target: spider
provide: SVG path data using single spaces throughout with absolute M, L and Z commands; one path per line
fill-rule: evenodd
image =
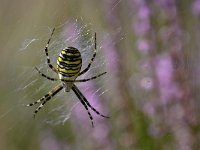
M 34 111 L 33 116 L 34 117 L 43 106 L 54 96 L 64 88 L 65 92 L 69 92 L 72 89 L 75 94 L 76 94 L 82 105 L 83 105 L 87 112 L 91 121 L 92 125 L 92 127 L 94 127 L 93 120 L 93 118 L 89 110 L 89 108 L 93 111 L 98 115 L 105 118 L 110 118 L 107 116 L 103 115 L 93 107 L 85 97 L 74 83 L 77 82 L 84 82 L 95 79 L 107 73 L 105 72 L 97 75 L 90 78 L 76 80 L 77 77 L 82 75 L 86 73 L 90 68 L 92 63 L 94 60 L 96 56 L 97 47 L 96 44 L 96 32 L 95 35 L 95 47 L 93 55 L 87 67 L 81 71 L 82 63 L 82 58 L 80 53 L 78 49 L 73 47 L 69 47 L 65 48 L 61 51 L 57 60 L 57 67 L 55 68 L 51 63 L 48 52 L 48 47 L 55 30 L 55 28 L 53 28 L 52 32 L 44 50 L 47 58 L 47 63 L 50 69 L 58 75 L 58 78 L 53 78 L 48 76 L 44 74 L 36 67 L 35 68 L 38 72 L 40 75 L 49 80 L 54 81 L 60 81 L 61 83 L 59 84 L 50 91 L 48 93 L 38 100 L 25 106 L 32 106 L 37 104 L 40 103 L 39 107 Z

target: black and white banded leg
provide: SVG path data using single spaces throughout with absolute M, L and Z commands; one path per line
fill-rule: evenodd
M 48 79 L 49 80 L 54 81 L 58 81 L 58 79 L 57 78 L 53 78 L 48 76 L 43 73 L 36 67 L 35 68 L 41 76 L 42 76 Z
M 55 28 L 53 28 L 51 35 L 47 43 L 45 48 L 45 52 L 47 59 L 48 66 L 55 72 L 58 73 L 57 69 L 54 67 L 53 66 L 51 63 L 50 58 L 48 52 L 48 47 L 51 40 L 53 34 L 55 30 Z
M 75 93 L 80 101 L 84 101 L 80 103 L 82 103 L 85 107 L 86 104 L 86 107 L 85 108 L 87 111 L 91 121 L 92 121 L 92 125 L 93 123 L 93 118 L 88 109 L 87 108 L 87 106 L 90 108 L 98 115 L 105 118 L 110 118 L 107 116 L 103 115 L 92 106 L 91 105 L 84 96 L 81 92 L 77 87 L 75 84 L 73 84 L 72 89 Z M 85 104 L 85 105 L 83 104 L 84 102 Z
M 96 56 L 97 49 L 96 42 L 96 31 L 95 33 L 95 47 L 94 52 L 89 64 L 88 65 L 84 70 L 79 73 L 79 76 L 85 73 L 90 69 L 91 65 L 94 60 Z
M 83 101 L 81 96 L 78 91 L 76 87 L 74 87 L 75 85 L 74 86 L 73 84 L 72 89 L 77 96 L 81 103 L 85 108 L 88 114 L 92 124 L 92 127 L 94 127 L 93 118 L 88 108 L 86 103 Z
M 33 117 L 34 115 L 34 118 L 37 113 L 45 104 L 47 102 L 60 91 L 63 89 L 63 85 L 61 84 L 58 85 L 52 90 L 47 94 L 40 99 L 32 103 L 25 105 L 28 106 L 32 106 L 41 102 L 43 103 L 39 105 L 39 106 L 34 112 Z

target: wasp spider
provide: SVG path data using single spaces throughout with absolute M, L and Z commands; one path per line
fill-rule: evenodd
M 57 67 L 55 68 L 51 63 L 48 52 L 48 47 L 55 29 L 56 28 L 54 28 L 48 41 L 45 48 L 45 51 L 47 59 L 47 63 L 50 68 L 57 74 L 58 74 L 58 78 L 53 78 L 46 75 L 39 71 L 38 67 L 36 69 L 40 75 L 51 81 L 61 81 L 61 83 L 59 84 L 40 99 L 32 103 L 25 105 L 28 106 L 32 106 L 36 104 L 40 103 L 39 107 L 35 110 L 33 115 L 35 118 L 35 116 L 42 107 L 54 96 L 64 88 L 65 92 L 69 92 L 71 88 L 77 96 L 80 101 L 85 108 L 88 114 L 91 121 L 93 127 L 93 118 L 89 110 L 89 108 L 97 114 L 103 117 L 108 118 L 108 117 L 103 115 L 93 107 L 81 92 L 74 83 L 77 82 L 84 82 L 95 79 L 107 73 L 105 72 L 104 72 L 98 75 L 85 79 L 76 80 L 77 77 L 84 74 L 85 73 L 90 69 L 91 65 L 95 58 L 96 54 L 96 32 L 95 35 L 95 49 L 92 57 L 89 64 L 88 65 L 85 69 L 81 71 L 82 62 L 82 58 L 80 53 L 79 50 L 73 47 L 68 47 L 64 49 L 61 51 L 57 60 Z

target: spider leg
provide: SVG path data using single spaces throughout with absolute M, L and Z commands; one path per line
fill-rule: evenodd
M 36 115 L 40 109 L 44 106 L 47 101 L 45 101 L 41 104 L 40 104 L 38 108 L 34 111 L 33 115 L 34 119 Z M 47 97 L 50 99 L 52 97 Z
M 85 97 L 77 87 L 75 84 L 73 84 L 72 89 L 76 94 L 78 97 L 78 98 L 83 100 L 87 106 L 91 108 L 96 114 L 105 118 L 110 118 L 107 116 L 103 115 L 92 106 L 91 105 Z
M 53 81 L 57 81 L 59 79 L 53 78 L 52 78 L 46 75 L 41 72 L 40 71 L 36 66 L 35 68 L 41 76 L 42 76 L 49 80 Z
M 85 69 L 80 72 L 78 76 L 79 76 L 85 73 L 90 69 L 91 65 L 95 58 L 96 56 L 97 48 L 96 44 L 97 46 L 96 42 L 97 44 L 96 39 L 96 31 L 95 34 L 95 47 L 94 52 L 89 64 L 88 65 Z
M 100 74 L 87 79 L 73 80 L 69 80 L 61 79 L 61 81 L 68 82 L 84 82 L 95 79 L 107 73 L 108 72 L 104 72 Z
M 50 93 L 47 94 L 38 100 L 32 103 L 26 105 L 27 107 L 32 106 L 39 103 L 43 101 L 48 97 L 50 96 Z
M 53 33 L 54 35 L 55 28 L 53 28 L 52 32 L 48 41 L 45 47 L 45 52 L 47 59 L 48 66 L 55 72 L 57 73 L 58 72 L 56 68 L 52 66 L 54 65 L 51 64 L 50 58 L 48 52 L 48 47 L 51 40 Z
M 107 73 L 108 72 L 104 72 L 100 74 L 87 79 L 74 80 L 76 81 L 73 82 L 84 82 L 95 79 Z
M 63 85 L 61 84 L 58 85 L 47 94 L 40 99 L 35 102 L 25 105 L 28 106 L 32 106 L 38 103 L 43 102 L 41 105 L 40 103 L 40 105 L 35 111 L 33 115 L 35 118 L 36 113 L 42 108 L 47 101 L 48 101 L 60 91 L 63 89 Z
M 92 127 L 94 127 L 93 118 L 86 104 L 83 100 L 79 99 L 80 100 L 82 104 L 85 108 L 88 114 L 92 124 Z
M 34 111 L 33 115 L 34 119 L 36 115 L 41 108 L 53 97 L 53 95 L 48 97 L 39 105 L 39 107 Z
M 82 104 L 85 108 L 88 114 L 92 124 L 92 127 L 94 127 L 93 118 L 86 104 L 82 99 L 81 95 L 79 93 L 76 88 L 75 89 L 73 85 L 72 88 L 72 89 L 79 99 Z

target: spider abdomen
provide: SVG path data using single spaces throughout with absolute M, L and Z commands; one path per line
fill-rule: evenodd
M 59 55 L 59 56 L 57 60 L 57 68 L 59 75 L 60 73 L 60 78 L 68 78 L 75 79 L 78 75 L 80 72 L 82 64 L 82 58 L 80 53 L 79 50 L 73 47 L 68 47 L 64 49 L 63 49 Z

